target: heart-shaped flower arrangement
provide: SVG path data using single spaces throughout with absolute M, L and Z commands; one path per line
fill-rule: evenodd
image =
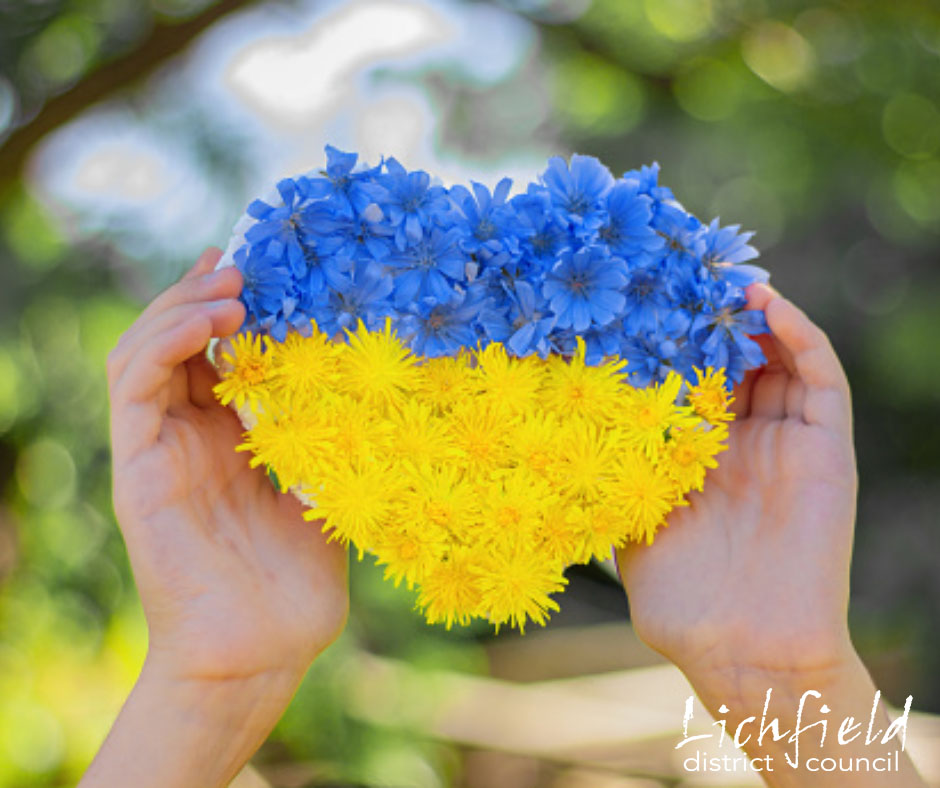
M 265 466 L 282 490 L 293 490 L 332 538 L 375 556 L 389 578 L 418 588 L 417 603 L 431 622 L 467 624 L 474 616 L 524 629 L 527 619 L 544 624 L 569 564 L 609 557 L 611 545 L 652 540 L 670 511 L 702 484 L 726 440 L 731 386 L 765 359 L 750 335 L 767 331 L 762 312 L 746 310 L 745 285 L 768 277 L 761 268 L 740 264 L 758 255 L 738 227 L 699 223 L 658 182 L 658 165 L 614 177 L 595 157 L 552 158 L 538 182 L 510 198 L 510 179 L 501 180 L 492 193 L 480 183 L 447 188 L 389 158 L 373 168 L 356 167 L 357 155 L 327 147 L 327 168 L 280 182 L 268 200 L 252 202 L 220 265 L 236 265 L 244 276 L 245 326 L 214 355 L 223 378 L 215 389 L 220 402 L 236 406 L 247 431 L 239 449 L 252 452 L 251 464 Z

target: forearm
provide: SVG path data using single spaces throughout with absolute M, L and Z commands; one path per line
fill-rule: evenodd
M 210 788 L 227 785 L 264 741 L 290 701 L 302 676 L 296 673 L 263 674 L 238 680 L 198 681 L 173 679 L 148 661 L 101 749 L 81 781 L 79 788 L 116 788 L 131 785 L 141 788 Z
M 737 668 L 720 675 L 689 675 L 697 694 L 716 720 L 725 720 L 729 748 L 736 734 L 745 752 L 763 768 L 761 774 L 767 784 L 776 788 L 919 788 L 926 785 L 902 748 L 903 731 L 882 742 L 892 722 L 880 698 L 873 713 L 877 689 L 854 650 L 828 668 L 811 673 L 774 674 Z M 776 732 L 770 726 L 773 718 L 780 720 Z

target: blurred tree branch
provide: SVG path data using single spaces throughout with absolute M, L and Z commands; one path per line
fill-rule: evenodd
M 239 8 L 251 4 L 256 0 L 221 0 L 210 5 L 199 14 L 182 22 L 163 22 L 155 24 L 148 35 L 136 46 L 124 55 L 109 61 L 89 73 L 71 88 L 48 101 L 35 117 L 18 128 L 0 146 L 0 186 L 19 177 L 33 149 L 45 135 L 68 122 L 86 108 L 115 94 L 150 74 L 167 59 L 179 53 L 197 36 L 221 18 Z

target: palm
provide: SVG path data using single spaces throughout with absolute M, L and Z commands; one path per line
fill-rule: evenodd
M 171 366 L 143 400 L 113 407 L 114 478 L 115 504 L 150 627 L 152 647 L 185 656 L 187 676 L 243 676 L 290 666 L 304 666 L 336 636 L 346 616 L 346 553 L 337 545 L 327 543 L 317 524 L 303 520 L 301 505 L 293 496 L 277 493 L 261 470 L 250 468 L 247 456 L 234 450 L 243 432 L 235 413 L 215 402 L 210 389 L 217 378 L 207 361 L 198 354 Z
M 832 639 L 844 629 L 854 508 L 855 472 L 847 421 L 826 422 L 841 391 L 834 377 L 832 387 L 816 387 L 814 372 L 804 365 L 823 361 L 821 350 L 798 346 L 791 352 L 778 340 L 764 345 L 771 363 L 762 374 L 750 376 L 737 391 L 742 416 L 730 427 L 729 449 L 718 457 L 720 466 L 708 473 L 704 492 L 690 495 L 689 506 L 674 511 L 651 547 L 630 547 L 617 554 L 636 628 L 642 638 L 681 666 L 717 667 L 745 660 L 754 669 L 771 670 L 816 665 L 832 652 Z

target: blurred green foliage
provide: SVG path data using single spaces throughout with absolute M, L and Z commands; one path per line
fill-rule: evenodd
M 754 230 L 776 285 L 804 307 L 830 334 L 853 382 L 861 486 L 852 616 L 859 647 L 891 701 L 913 693 L 916 707 L 940 712 L 938 530 L 940 451 L 940 368 L 933 360 L 940 326 L 940 9 L 909 0 L 817 3 L 771 0 L 597 0 L 575 20 L 556 16 L 561 3 L 504 0 L 501 5 L 529 18 L 540 31 L 541 46 L 508 82 L 485 90 L 446 70 L 415 74 L 440 109 L 438 138 L 449 153 L 511 155 L 529 141 L 599 156 L 617 172 L 659 159 L 663 180 L 703 220 L 718 215 Z M 94 752 L 135 676 L 145 649 L 146 632 L 111 507 L 104 358 L 154 288 L 180 271 L 183 261 L 171 261 L 142 278 L 143 261 L 126 259 L 113 244 L 122 227 L 78 237 L 44 206 L 18 172 L 0 174 L 0 593 L 0 786 L 46 786 L 74 782 Z M 371 784 L 446 785 L 456 770 L 453 753 L 438 744 L 371 726 L 349 714 L 348 664 L 359 648 L 394 655 L 420 666 L 486 671 L 480 629 L 442 635 L 411 613 L 412 595 L 389 587 L 371 566 L 355 564 L 353 616 L 345 637 L 317 664 L 260 759 L 327 763 L 327 776 Z M 42 111 L 43 101 L 86 77 L 101 62 L 132 50 L 155 22 L 200 13 L 209 0 L 0 0 L 0 134 Z M 252 195 L 241 193 L 247 162 L 211 145 L 203 164 L 233 189 L 233 218 Z M 198 108 L 174 118 L 175 132 L 197 146 L 208 139 Z M 532 96 L 550 97 L 549 116 L 527 126 L 538 107 Z

